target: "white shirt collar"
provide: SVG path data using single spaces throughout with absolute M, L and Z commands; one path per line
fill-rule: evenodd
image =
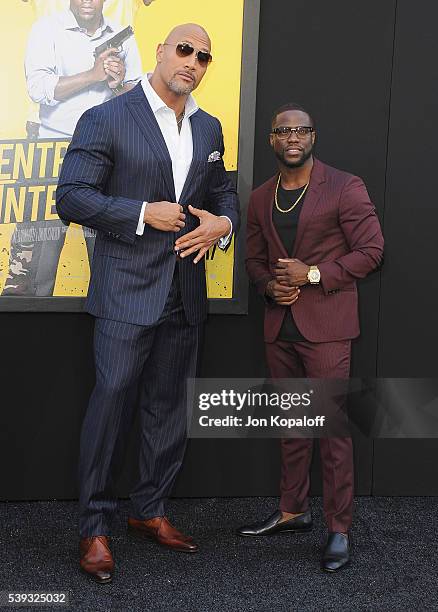
M 142 87 L 148 101 L 154 114 L 155 114 L 161 109 L 165 109 L 169 108 L 159 96 L 150 84 L 150 79 L 153 73 L 146 73 L 143 77 L 141 81 Z M 190 94 L 187 99 L 185 107 L 185 118 L 189 117 L 199 110 L 199 108 L 195 100 L 191 94 Z
M 59 13 L 59 19 L 63 26 L 67 30 L 81 30 L 81 29 L 73 13 L 70 9 L 68 9 Z M 93 37 L 102 34 L 107 29 L 111 31 L 115 31 L 115 27 L 113 23 L 109 21 L 102 15 L 102 24 L 97 29 Z

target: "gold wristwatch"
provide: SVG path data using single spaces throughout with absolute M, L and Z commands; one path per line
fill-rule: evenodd
M 309 270 L 307 276 L 308 281 L 312 284 L 318 284 L 320 281 L 321 276 L 318 268 L 316 265 L 312 265 Z

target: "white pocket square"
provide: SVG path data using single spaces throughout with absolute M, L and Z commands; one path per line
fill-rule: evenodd
M 208 158 L 208 163 L 219 161 L 221 159 L 221 155 L 219 151 L 215 151 L 211 153 Z

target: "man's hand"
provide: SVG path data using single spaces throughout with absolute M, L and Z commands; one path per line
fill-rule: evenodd
M 311 267 L 297 259 L 279 259 L 275 269 L 276 279 L 278 282 L 284 285 L 297 287 L 305 285 L 309 282 L 307 276 L 310 268 Z
M 104 68 L 107 75 L 108 85 L 112 90 L 118 87 L 122 84 L 124 80 L 126 72 L 124 61 L 120 58 L 116 56 L 111 55 L 104 60 Z
M 185 215 L 183 212 L 183 207 L 179 204 L 166 201 L 161 201 L 159 202 L 155 202 L 147 203 L 144 215 L 144 222 L 154 228 L 161 231 L 170 231 L 179 232 L 185 225 Z
M 61 76 L 54 90 L 54 98 L 59 101 L 65 100 L 80 91 L 91 86 L 97 82 L 108 80 L 108 85 L 112 89 L 120 85 L 124 78 L 125 74 L 125 69 L 122 60 L 117 57 L 118 50 L 114 48 L 110 48 L 99 55 L 95 60 L 93 68 L 84 72 L 69 76 Z M 113 76 L 118 78 L 113 81 Z
M 94 65 L 90 72 L 92 77 L 95 82 L 99 82 L 104 81 L 108 79 L 108 74 L 105 67 L 105 64 L 109 65 L 110 63 L 112 69 L 115 62 L 118 61 L 122 62 L 117 56 L 119 50 L 115 48 L 111 48 L 106 50 L 97 57 L 95 59 Z
M 274 300 L 277 304 L 285 306 L 289 306 L 296 302 L 298 299 L 300 292 L 299 288 L 294 286 L 288 286 L 280 283 L 274 279 L 267 284 L 266 288 L 265 293 Z
M 230 224 L 227 219 L 217 216 L 205 210 L 199 209 L 189 205 L 189 212 L 200 219 L 200 225 L 194 230 L 177 239 L 175 245 L 175 250 L 180 252 L 180 256 L 184 257 L 193 253 L 199 251 L 194 261 L 195 264 L 199 262 L 210 247 L 218 241 L 222 237 L 227 235 L 230 231 Z

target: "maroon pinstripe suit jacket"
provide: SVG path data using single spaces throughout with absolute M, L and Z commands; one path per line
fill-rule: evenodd
M 383 238 L 379 222 L 363 181 L 357 177 L 329 166 L 315 159 L 309 186 L 301 212 L 292 256 L 309 265 L 318 265 L 321 275 L 321 284 L 302 286 L 299 299 L 291 306 L 294 319 L 299 330 L 308 341 L 318 343 L 356 338 L 359 334 L 358 302 L 356 280 L 364 277 L 379 265 L 383 252 Z M 255 284 L 260 294 L 264 295 L 267 283 L 275 277 L 274 270 L 277 259 L 289 257 L 273 225 L 272 212 L 275 187 L 278 174 L 252 192 L 248 208 L 246 266 L 250 278 Z M 279 306 L 270 300 L 266 300 L 264 332 L 266 342 L 274 342 L 278 334 L 287 308 Z

